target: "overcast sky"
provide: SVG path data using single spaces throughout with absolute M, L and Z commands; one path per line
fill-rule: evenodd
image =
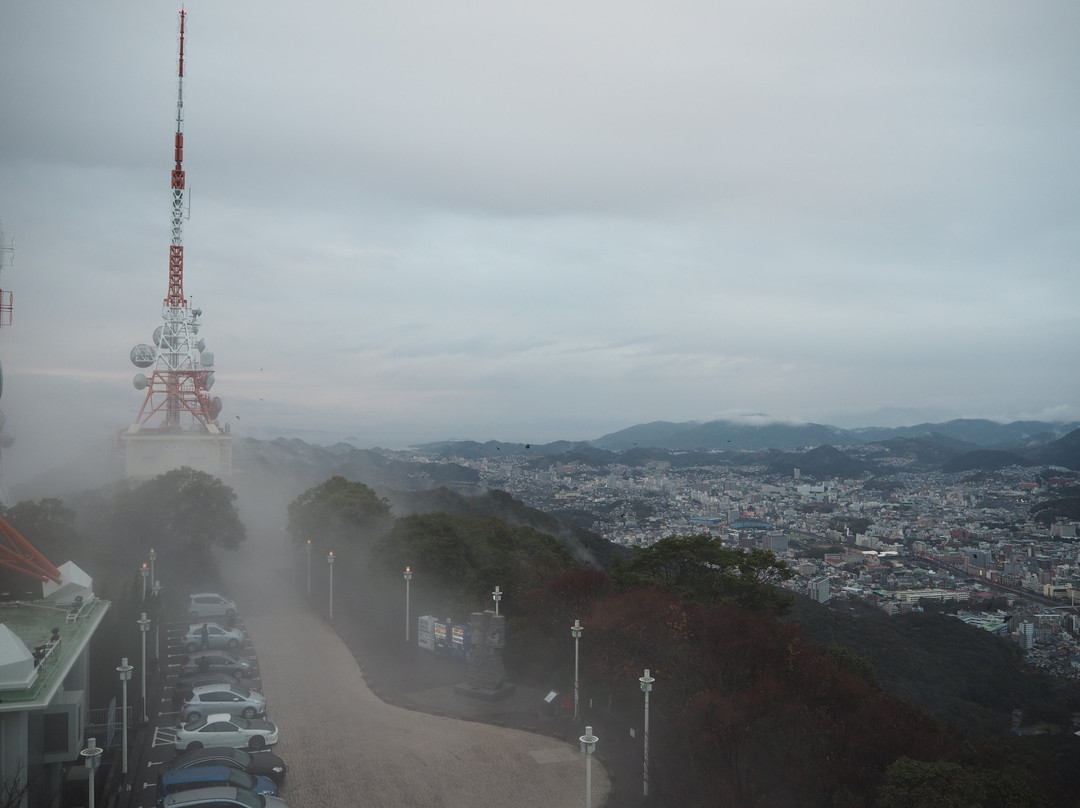
M 204 313 L 201 333 L 216 356 L 216 394 L 235 433 L 262 437 L 312 429 L 382 447 L 449 438 L 530 442 L 592 438 L 640 422 L 701 420 L 752 414 L 849 426 L 970 417 L 1080 419 L 1080 279 L 1080 4 L 1076 0 L 732 3 L 718 0 L 550 0 L 534 4 L 441 0 L 267 2 L 187 0 L 185 163 L 192 213 L 185 227 L 185 294 Z M 0 331 L 7 430 L 17 436 L 4 465 L 32 464 L 50 436 L 102 439 L 131 423 L 143 397 L 131 384 L 130 347 L 151 339 L 167 289 L 178 21 L 175 1 L 9 0 L 0 11 L 0 218 L 16 249 L 0 285 L 14 293 L 14 324 Z

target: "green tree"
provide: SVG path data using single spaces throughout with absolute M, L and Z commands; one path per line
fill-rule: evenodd
M 1036 808 L 1047 803 L 1019 779 L 1004 772 L 980 769 L 946 761 L 921 761 L 902 756 L 888 768 L 876 802 L 876 808 Z
M 363 483 L 349 481 L 340 476 L 334 476 L 323 483 L 304 492 L 288 505 L 288 529 L 294 540 L 298 544 L 310 539 L 315 543 L 325 543 L 332 539 L 355 541 L 358 533 L 376 527 L 390 512 L 390 503 Z
M 378 538 L 373 546 L 373 554 L 385 569 L 397 572 L 409 565 L 428 582 L 424 585 L 441 593 L 441 608 L 458 615 L 491 606 L 490 594 L 496 584 L 510 597 L 520 597 L 540 586 L 551 575 L 579 567 L 567 550 L 554 537 L 527 526 L 512 526 L 496 518 L 476 519 L 440 513 L 428 513 L 399 518 L 388 532 Z
M 770 551 L 725 548 L 720 540 L 703 534 L 665 538 L 642 550 L 627 562 L 616 561 L 612 567 L 612 575 L 618 587 L 623 590 L 653 586 L 670 593 L 704 603 L 729 603 L 748 607 L 785 611 L 790 604 L 790 596 L 774 586 L 793 577 L 791 570 Z
M 45 498 L 35 503 L 31 500 L 21 501 L 15 505 L 0 512 L 4 519 L 50 561 L 55 564 L 64 562 L 79 537 L 75 528 L 76 513 L 57 498 Z
M 126 537 L 129 546 L 141 553 L 153 548 L 166 553 L 202 557 L 214 546 L 235 550 L 246 537 L 246 531 L 234 504 L 236 493 L 215 476 L 185 466 L 165 473 L 116 495 L 112 503 L 111 521 L 114 531 Z

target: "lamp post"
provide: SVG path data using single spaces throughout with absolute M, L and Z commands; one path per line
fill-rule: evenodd
M 140 571 L 142 592 L 142 599 L 145 603 L 147 586 L 147 582 L 149 575 L 149 570 L 148 565 L 144 562 L 141 567 Z
M 412 576 L 411 566 L 406 566 L 403 576 L 405 581 L 405 640 L 408 645 L 410 638 L 410 583 Z
M 495 615 L 498 616 L 499 614 L 499 602 L 501 601 L 503 593 L 500 591 L 500 587 L 496 585 L 492 593 L 492 597 L 495 605 Z
M 649 773 L 649 697 L 655 678 L 650 675 L 650 669 L 644 669 L 644 676 L 639 678 L 641 689 L 644 693 L 644 731 L 643 735 L 644 747 L 643 782 L 643 795 L 648 797 Z
M 155 660 L 160 660 L 160 627 L 161 603 L 160 599 L 162 588 L 160 581 L 155 579 L 151 591 L 156 611 L 155 614 L 158 619 L 155 625 Z
M 310 601 L 311 594 L 311 541 L 309 538 L 306 543 L 307 559 L 307 596 Z
M 131 679 L 133 668 L 134 667 L 128 664 L 128 659 L 125 657 L 117 668 L 122 686 L 122 743 L 123 747 L 122 766 L 122 771 L 125 781 L 128 773 L 128 699 L 127 682 Z
M 151 548 L 148 555 L 150 563 L 150 581 L 156 581 L 155 568 L 155 562 L 157 555 L 155 549 Z
M 592 726 L 586 726 L 584 735 L 580 736 L 581 749 L 586 755 L 586 771 L 585 804 L 586 808 L 591 808 L 592 802 L 591 763 L 593 753 L 598 740 L 597 736 L 593 735 Z
M 571 632 L 574 639 L 575 654 L 574 683 L 574 718 L 575 722 L 579 720 L 579 641 L 583 631 L 583 627 L 580 623 L 580 620 L 576 618 L 571 628 Z
M 147 614 L 144 611 L 137 622 L 140 628 L 142 643 L 141 689 L 142 697 L 142 719 L 144 723 L 148 720 L 147 709 L 146 684 L 146 635 L 151 621 L 147 618 Z
M 334 554 L 331 550 L 326 558 L 329 566 L 329 618 L 331 622 L 333 619 L 333 574 Z
M 100 758 L 104 750 L 96 745 L 96 738 L 88 738 L 86 747 L 78 753 L 84 758 L 85 766 L 89 769 L 88 776 L 88 808 L 95 808 L 95 770 L 99 764 Z

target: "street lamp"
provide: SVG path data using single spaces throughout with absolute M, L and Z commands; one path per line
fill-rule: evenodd
M 151 548 L 148 555 L 150 563 L 150 578 L 152 581 L 156 580 L 155 571 L 155 562 L 157 555 L 155 549 Z
M 598 738 L 593 734 L 591 726 L 586 726 L 584 735 L 580 736 L 581 749 L 586 755 L 586 771 L 585 804 L 586 808 L 591 808 L 592 802 L 591 763 L 592 758 Z
M 331 550 L 326 558 L 329 566 L 329 618 L 331 622 L 333 619 L 333 574 L 334 554 Z
M 162 589 L 160 581 L 155 579 L 151 591 L 156 611 L 155 614 L 158 619 L 155 625 L 155 660 L 160 660 L 160 626 L 161 604 L 160 597 Z
M 128 662 L 128 658 L 125 657 L 117 668 L 122 686 L 122 741 L 123 747 L 122 770 L 125 781 L 128 773 L 128 699 L 127 682 L 131 679 L 133 668 Z
M 649 765 L 648 761 L 649 753 L 649 697 L 655 678 L 650 675 L 650 669 L 644 669 L 644 676 L 639 677 L 641 689 L 644 693 L 644 735 L 643 733 L 644 747 L 643 784 L 643 795 L 648 797 L 649 773 Z
M 408 645 L 410 638 L 410 582 L 413 574 L 410 566 L 407 566 L 403 575 L 406 587 L 405 600 L 405 640 Z
M 99 764 L 100 758 L 104 750 L 96 745 L 96 738 L 87 738 L 87 747 L 80 751 L 80 755 L 84 758 L 85 765 L 88 769 L 88 785 L 89 791 L 88 804 L 88 808 L 95 808 L 95 770 Z
M 495 615 L 498 616 L 499 614 L 499 602 L 501 601 L 503 593 L 500 591 L 500 587 L 496 585 L 492 593 L 492 597 L 495 604 Z
M 146 597 L 147 582 L 150 572 L 147 564 L 144 562 L 141 567 L 140 571 L 142 591 L 142 600 L 145 601 Z
M 146 682 L 146 635 L 151 621 L 147 618 L 147 614 L 144 611 L 137 622 L 140 628 L 142 643 L 141 689 L 142 695 L 142 719 L 144 723 L 148 720 L 147 709 Z
M 311 541 L 309 538 L 306 543 L 307 559 L 307 596 L 310 601 L 311 594 Z
M 575 654 L 574 695 L 574 718 L 575 722 L 579 720 L 579 641 L 583 631 L 583 627 L 580 623 L 580 620 L 576 618 L 571 628 L 571 632 L 574 639 Z

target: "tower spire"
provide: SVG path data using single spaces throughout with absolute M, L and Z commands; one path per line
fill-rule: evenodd
M 183 156 L 183 88 L 184 66 L 184 46 L 186 11 L 180 9 L 178 82 L 175 141 L 174 146 L 175 165 L 171 173 L 172 203 L 172 233 L 170 251 L 168 293 L 165 300 L 165 306 L 171 308 L 185 308 L 187 304 L 183 294 L 183 205 L 185 190 L 185 173 L 182 166 Z

